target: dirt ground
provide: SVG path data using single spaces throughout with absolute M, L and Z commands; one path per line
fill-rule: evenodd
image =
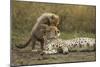
M 31 50 L 23 50 L 13 49 L 11 53 L 11 65 L 13 66 L 26 65 L 30 65 L 45 64 L 59 63 L 63 63 L 76 62 L 83 62 L 87 61 L 85 62 L 91 61 L 95 61 L 96 60 L 95 56 L 96 58 L 95 51 L 91 52 L 69 52 L 69 54 L 60 54 L 46 55 L 41 56 L 40 54 L 36 52 L 32 52 Z

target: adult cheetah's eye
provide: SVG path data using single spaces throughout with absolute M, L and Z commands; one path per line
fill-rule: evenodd
M 61 33 L 59 31 L 55 31 L 55 34 Z
M 56 32 L 59 33 L 59 31 Z

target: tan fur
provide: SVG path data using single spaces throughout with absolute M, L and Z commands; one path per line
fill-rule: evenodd
M 20 44 L 20 46 L 16 45 L 16 47 L 21 48 L 25 48 L 31 41 L 32 43 L 32 48 L 33 50 L 35 46 L 35 42 L 38 41 L 41 43 L 41 47 L 42 51 L 44 48 L 43 48 L 45 40 L 46 39 L 50 37 L 51 36 L 48 37 L 49 34 L 50 36 L 52 31 L 53 32 L 52 34 L 57 34 L 54 32 L 55 30 L 58 31 L 57 27 L 59 23 L 59 16 L 55 14 L 51 13 L 45 13 L 41 15 L 37 20 L 36 24 L 33 26 L 30 38 L 29 39 L 25 44 L 26 45 L 21 46 Z M 48 35 L 47 34 L 49 30 L 50 31 L 51 31 Z M 53 37 L 54 37 L 54 36 L 53 35 Z M 47 36 L 46 36 L 46 35 L 47 35 Z

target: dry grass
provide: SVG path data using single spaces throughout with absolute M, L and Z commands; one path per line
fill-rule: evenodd
M 67 63 L 71 62 L 69 63 L 74 62 L 86 62 L 95 61 L 96 59 L 95 51 L 93 52 L 71 52 L 68 54 L 58 54 L 48 55 L 44 55 L 42 56 L 38 54 L 40 53 L 36 53 L 26 50 L 25 51 L 13 50 L 12 55 L 12 60 L 11 58 L 12 62 L 12 65 L 29 65 L 44 64 L 59 63 Z

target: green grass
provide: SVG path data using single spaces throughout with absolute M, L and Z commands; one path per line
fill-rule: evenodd
M 95 38 L 96 36 L 96 35 L 92 33 L 80 32 L 81 33 L 73 32 L 72 33 L 66 32 L 61 32 L 60 38 L 65 39 L 70 39 L 80 37 L 84 37 Z

